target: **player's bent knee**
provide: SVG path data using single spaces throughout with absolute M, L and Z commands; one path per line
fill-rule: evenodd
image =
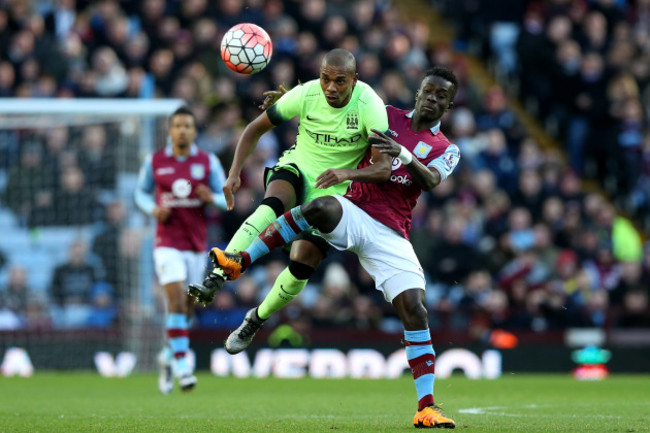
M 282 215 L 285 211 L 285 204 L 279 198 L 275 197 L 267 197 L 262 200 L 261 204 L 271 207 L 276 215 L 276 217 L 278 217 Z
M 305 264 L 295 261 L 291 260 L 289 266 L 289 271 L 296 279 L 301 280 L 307 280 L 314 274 L 315 268 Z
M 307 221 L 314 227 L 325 233 L 331 232 L 341 218 L 342 212 L 342 208 L 338 200 L 333 197 L 325 196 L 313 200 L 310 202 L 305 204 L 300 208 Z
M 406 330 L 416 330 L 428 328 L 428 313 L 421 297 L 415 294 L 417 292 L 405 291 L 399 295 L 394 299 L 393 304 Z
M 418 304 L 420 305 L 415 305 L 409 308 L 409 313 L 403 317 L 402 321 L 406 329 L 411 330 L 415 330 L 424 329 L 428 328 L 428 322 L 427 311 L 423 304 Z

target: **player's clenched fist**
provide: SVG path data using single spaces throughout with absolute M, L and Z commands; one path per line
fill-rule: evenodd
M 171 208 L 162 206 L 158 206 L 153 209 L 152 215 L 160 222 L 165 222 L 169 217 L 171 213 Z
M 195 193 L 196 195 L 199 199 L 200 200 L 205 203 L 212 203 L 214 199 L 213 196 L 213 192 L 207 185 L 203 184 L 199 184 L 195 189 Z
M 374 147 L 380 150 L 381 153 L 385 153 L 393 157 L 397 157 L 400 153 L 402 146 L 391 138 L 382 132 L 372 128 L 371 132 L 372 131 L 375 135 L 369 137 L 369 141 L 372 145 Z

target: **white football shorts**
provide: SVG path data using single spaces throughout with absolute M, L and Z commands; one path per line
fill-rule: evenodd
M 333 196 L 340 202 L 343 208 L 343 214 L 340 222 L 331 233 L 320 233 L 335 249 L 351 251 L 357 255 L 361 264 L 374 280 L 377 290 L 382 291 L 386 300 L 390 303 L 399 294 L 409 289 L 425 289 L 425 280 L 422 268 L 410 242 L 393 229 L 377 221 L 346 198 L 341 196 Z
M 202 252 L 188 251 L 182 251 L 168 247 L 155 247 L 153 253 L 155 269 L 159 284 L 164 285 L 174 282 L 181 282 L 185 283 L 194 282 L 200 282 L 203 278 L 203 274 L 207 265 L 206 253 Z

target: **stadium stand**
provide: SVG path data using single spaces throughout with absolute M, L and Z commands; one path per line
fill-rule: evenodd
M 629 218 L 610 203 L 650 228 L 648 99 L 650 90 L 648 11 L 634 1 L 498 1 L 502 8 L 474 9 L 470 6 L 489 2 L 449 1 L 419 2 L 460 23 L 455 40 L 446 41 L 424 22 L 404 22 L 390 2 L 379 0 L 337 1 L 181 1 L 150 0 L 123 2 L 113 0 L 44 2 L 0 1 L 0 96 L 17 98 L 168 97 L 184 99 L 195 112 L 201 129 L 197 142 L 204 150 L 216 153 L 227 169 L 242 127 L 257 114 L 262 92 L 283 83 L 290 86 L 316 76 L 321 54 L 334 47 L 345 47 L 357 55 L 360 79 L 372 84 L 388 104 L 409 107 L 422 72 L 434 63 L 452 68 L 461 80 L 455 108 L 443 122 L 442 131 L 461 147 L 462 159 L 457 172 L 433 192 L 424 194 L 413 221 L 413 241 L 428 278 L 427 299 L 432 329 L 465 330 L 477 338 L 492 329 L 541 331 L 580 326 L 607 328 L 649 326 L 650 250 Z M 43 134 L 0 128 L 0 186 L 4 187 L 0 210 L 0 250 L 8 259 L 0 273 L 0 293 L 8 291 L 11 266 L 26 267 L 30 303 L 53 305 L 51 281 L 55 267 L 67 260 L 67 250 L 80 235 L 89 244 L 104 226 L 103 212 L 116 197 L 127 211 L 117 233 L 138 233 L 140 219 L 129 200 L 134 168 L 117 167 L 110 151 L 115 128 L 98 129 L 82 125 L 49 129 Z M 347 327 L 395 332 L 398 322 L 352 254 L 331 254 L 302 294 L 272 321 L 291 323 L 302 328 Z M 218 329 L 240 321 L 247 307 L 260 301 L 286 257 L 278 253 L 259 263 L 249 276 L 227 286 L 207 308 L 197 307 L 198 325 Z M 262 194 L 262 169 L 293 143 L 295 128 L 287 125 L 266 136 L 249 161 L 235 212 L 212 215 L 211 242 L 223 245 L 247 215 L 246 203 L 258 202 Z M 267 29 L 274 42 L 274 57 L 264 73 L 243 78 L 227 70 L 219 57 L 220 37 L 232 24 L 251 20 Z M 530 130 L 509 102 L 520 97 L 524 107 L 551 133 L 561 149 L 550 147 Z M 466 54 L 479 57 L 499 81 L 484 90 L 470 70 L 472 61 Z M 122 296 L 124 288 L 113 288 L 120 313 L 96 326 L 112 327 L 133 313 Z M 122 236 L 114 250 L 121 263 L 137 255 L 134 237 Z M 26 311 L 14 311 L 25 330 L 32 326 Z M 61 203 L 92 211 L 84 214 L 59 210 Z M 88 259 L 106 269 L 116 268 L 89 253 Z M 607 195 L 583 186 L 586 179 L 598 184 Z M 36 315 L 34 326 L 43 327 L 42 315 Z M 487 12 L 508 11 L 503 17 Z

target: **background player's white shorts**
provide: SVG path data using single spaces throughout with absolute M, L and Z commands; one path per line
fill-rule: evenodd
M 341 196 L 334 196 L 341 204 L 343 208 L 343 214 L 340 222 L 331 233 L 320 233 L 332 246 L 340 250 L 348 250 L 354 252 L 359 258 L 361 264 L 374 280 L 377 289 L 383 292 L 387 301 L 391 302 L 398 295 L 406 290 L 416 288 L 425 289 L 425 280 L 422 268 L 410 242 L 392 229 L 374 219 L 347 199 Z
M 205 252 L 183 251 L 168 247 L 155 247 L 153 253 L 155 269 L 159 284 L 163 285 L 174 282 L 181 282 L 186 283 L 202 281 L 205 268 L 207 263 Z

